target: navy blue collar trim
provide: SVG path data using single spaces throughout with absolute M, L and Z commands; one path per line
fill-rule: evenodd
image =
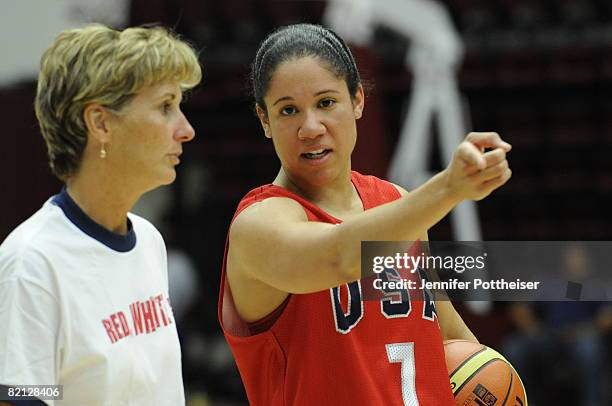
M 94 221 L 79 207 L 69 195 L 64 187 L 61 192 L 52 198 L 52 203 L 60 207 L 68 219 L 83 232 L 101 243 L 114 250 L 120 252 L 127 252 L 133 249 L 136 244 L 136 236 L 132 223 L 128 217 L 128 231 L 126 235 L 117 234 L 110 231 Z

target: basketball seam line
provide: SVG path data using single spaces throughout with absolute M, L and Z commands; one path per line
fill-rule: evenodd
M 487 348 L 483 346 L 483 348 L 475 353 L 473 354 L 465 360 L 458 366 L 453 371 L 453 372 L 449 374 L 449 378 L 451 377 L 460 369 L 471 360 L 476 356 L 484 351 L 488 350 L 487 349 Z
M 467 377 L 464 381 L 456 390 L 453 394 L 455 397 L 455 393 L 459 393 L 464 386 L 470 381 L 472 377 L 478 373 L 478 372 L 489 364 L 496 361 L 501 360 L 498 358 L 494 358 L 489 360 L 476 369 L 472 374 Z
M 505 406 L 507 402 L 508 398 L 512 388 L 513 382 L 513 378 L 514 372 L 512 368 L 510 368 L 510 383 L 506 395 L 502 404 L 502 406 Z

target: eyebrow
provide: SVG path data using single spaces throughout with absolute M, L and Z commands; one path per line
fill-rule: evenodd
M 175 99 L 177 97 L 175 93 L 171 92 L 168 92 L 164 94 L 159 98 L 164 99 L 169 96 L 172 98 L 170 99 Z
M 331 89 L 327 89 L 315 93 L 314 96 L 318 96 L 322 94 L 329 93 L 340 93 L 339 91 Z M 283 96 L 275 101 L 272 105 L 273 106 L 277 104 L 282 101 L 291 100 L 293 100 L 293 98 L 289 96 Z

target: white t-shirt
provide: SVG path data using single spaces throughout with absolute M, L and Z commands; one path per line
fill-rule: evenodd
M 45 203 L 41 209 L 12 232 L 0 246 L 0 385 L 63 385 L 63 401 L 46 401 L 49 405 L 184 405 L 180 348 L 175 322 L 169 302 L 166 251 L 162 236 L 149 222 L 130 213 L 130 231 L 124 236 L 114 234 L 94 222 L 63 191 Z

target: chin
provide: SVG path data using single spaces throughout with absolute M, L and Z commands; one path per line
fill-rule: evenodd
M 305 177 L 306 180 L 312 185 L 318 187 L 323 187 L 329 184 L 335 180 L 338 174 L 331 170 L 322 170 L 315 173 Z
M 173 175 L 175 176 L 170 177 L 167 179 L 166 180 L 166 181 L 161 184 L 163 185 L 168 185 L 173 183 L 176 179 L 176 174 Z
M 160 183 L 159 181 L 160 186 L 168 185 L 172 183 L 176 180 L 176 171 L 173 169 L 170 170 L 164 173 L 162 177 L 160 177 Z

